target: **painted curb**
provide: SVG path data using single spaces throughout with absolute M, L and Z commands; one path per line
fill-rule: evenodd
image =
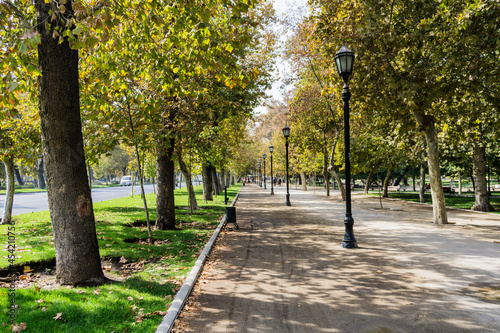
M 186 302 L 187 298 L 191 292 L 204 265 L 205 261 L 226 221 L 226 216 L 225 214 L 209 241 L 205 246 L 202 252 L 198 258 L 194 266 L 188 275 L 185 281 L 178 292 L 162 321 L 155 333 L 167 333 L 171 332 L 175 321 L 180 313 Z M 230 206 L 233 207 L 238 199 L 242 186 L 235 197 Z

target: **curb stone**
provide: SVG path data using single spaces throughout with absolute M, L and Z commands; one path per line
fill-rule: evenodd
M 187 298 L 190 294 L 202 270 L 207 257 L 211 251 L 216 240 L 226 222 L 226 216 L 225 214 L 209 241 L 205 246 L 202 252 L 198 258 L 194 266 L 188 275 L 185 281 L 178 292 L 162 321 L 155 332 L 156 333 L 170 333 L 174 325 L 174 323 L 180 313 L 186 302 Z M 239 196 L 242 186 L 230 206 L 233 208 Z

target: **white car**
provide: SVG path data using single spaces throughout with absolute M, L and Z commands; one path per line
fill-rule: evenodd
M 130 186 L 132 185 L 132 181 L 131 176 L 123 176 L 120 181 L 120 186 Z

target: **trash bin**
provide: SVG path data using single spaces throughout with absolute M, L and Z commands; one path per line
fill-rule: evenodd
M 229 223 L 234 223 L 237 229 L 239 229 L 239 226 L 237 225 L 236 218 L 236 209 L 237 208 L 229 206 L 231 207 L 225 207 L 226 215 L 226 224 Z

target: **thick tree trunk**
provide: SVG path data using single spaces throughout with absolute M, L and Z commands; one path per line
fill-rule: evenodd
M 215 166 L 211 166 L 211 176 L 213 184 L 213 191 L 216 197 L 217 196 L 218 196 L 222 190 L 219 178 L 217 174 L 216 168 Z
M 229 188 L 231 185 L 231 172 L 228 170 L 226 170 L 226 178 L 225 185 Z
M 103 284 L 106 280 L 102 272 L 96 232 L 91 193 L 87 176 L 81 125 L 79 95 L 78 51 L 70 48 L 69 42 L 52 38 L 57 21 L 51 21 L 49 13 L 54 5 L 43 0 L 35 0 L 37 16 L 37 30 L 41 37 L 41 42 L 38 46 L 39 69 L 42 74 L 39 78 L 39 99 L 42 143 L 50 213 L 52 222 L 56 255 L 56 269 L 58 282 L 65 285 L 86 284 Z M 69 0 L 66 4 L 65 16 L 73 16 L 72 2 Z M 52 24 L 51 31 L 46 31 L 47 21 Z
M 38 178 L 38 188 L 41 189 L 45 189 L 46 187 L 44 171 L 44 163 L 43 156 L 38 162 L 37 172 Z
M 226 171 L 225 169 L 221 169 L 220 174 L 220 178 L 222 190 L 222 192 L 227 185 L 226 182 Z
M 177 156 L 178 156 L 179 167 L 181 171 L 184 176 L 188 193 L 189 204 L 191 211 L 196 210 L 199 208 L 197 204 L 196 196 L 194 190 L 194 188 L 192 182 L 192 176 L 187 166 L 184 162 L 182 158 L 182 154 L 180 151 Z
M 383 184 L 383 190 L 382 197 L 388 197 L 388 189 L 390 178 L 392 173 L 392 169 L 388 169 L 386 173 L 386 175 Z
M 20 174 L 19 170 L 15 165 L 14 168 L 15 177 L 17 181 L 20 186 L 24 185 L 24 182 Z
M 14 166 L 13 159 L 9 157 L 5 157 L 3 161 L 5 167 L 6 181 L 6 194 L 5 199 L 4 210 L 2 215 L 1 224 L 12 224 L 12 213 L 14 194 L 15 189 L 14 170 Z
M 156 201 L 157 205 L 156 225 L 156 229 L 165 230 L 175 230 L 175 203 L 174 199 L 175 181 L 175 176 L 173 156 L 175 140 L 174 138 L 169 138 L 167 143 L 167 139 L 159 139 L 158 143 L 156 160 L 157 172 L 157 197 Z
M 307 191 L 306 176 L 304 172 L 302 170 L 300 173 L 300 176 L 302 188 L 303 191 Z
M 478 143 L 474 143 L 472 147 L 473 153 L 473 176 L 475 180 L 475 203 L 471 209 L 477 211 L 481 211 L 485 212 L 494 211 L 494 208 L 491 206 L 487 186 L 486 172 L 485 161 L 485 148 Z
M 434 223 L 439 224 L 448 224 L 446 207 L 444 194 L 442 186 L 439 157 L 439 151 L 437 134 L 436 134 L 433 117 L 420 112 L 414 111 L 413 113 L 426 138 L 428 163 L 433 208 L 434 218 Z
M 371 170 L 368 176 L 366 181 L 364 190 L 364 194 L 368 194 L 370 183 L 371 185 L 371 180 L 373 176 L 374 172 L 374 170 Z
M 203 164 L 202 167 L 203 192 L 203 199 L 205 202 L 208 201 L 213 201 L 213 188 L 212 173 L 212 169 L 210 164 Z
M 420 184 L 419 195 L 420 203 L 425 203 L 425 188 L 426 190 L 425 177 L 426 173 L 425 166 L 425 152 L 422 152 L 421 154 L 420 173 Z

